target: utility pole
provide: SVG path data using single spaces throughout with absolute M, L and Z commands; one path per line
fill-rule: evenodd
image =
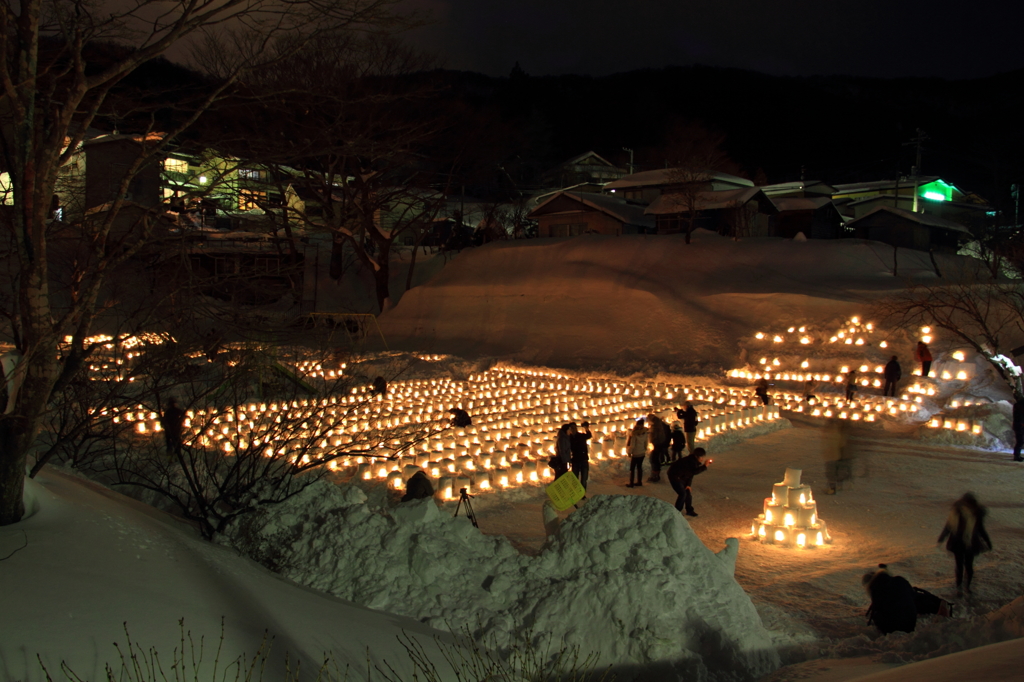
M 635 169 L 633 161 L 634 161 L 634 150 L 630 148 L 622 147 L 622 150 L 629 153 L 629 162 L 628 166 L 630 175 L 634 174 L 634 169 Z
M 913 212 L 918 212 L 918 178 L 921 174 L 922 154 L 922 142 L 931 138 L 920 128 L 916 128 L 916 136 L 907 142 L 903 143 L 903 146 L 916 145 L 916 163 L 912 169 L 913 183 Z

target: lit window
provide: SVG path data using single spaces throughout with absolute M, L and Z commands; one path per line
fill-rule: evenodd
M 189 168 L 188 161 L 169 157 L 164 160 L 164 170 L 166 171 L 182 173 L 187 173 Z
M 260 180 L 262 176 L 260 171 L 256 169 L 241 168 L 237 170 L 239 179 L 254 180 Z
M 244 189 L 239 191 L 239 210 L 244 211 L 259 209 L 266 201 L 266 192 L 254 190 L 246 190 Z

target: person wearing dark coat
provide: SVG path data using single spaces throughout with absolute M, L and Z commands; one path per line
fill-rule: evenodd
M 581 425 L 583 430 L 581 431 L 577 429 L 569 435 L 570 447 L 570 459 L 571 469 L 578 479 L 585 490 L 586 490 L 589 474 L 589 446 L 588 442 L 592 437 L 588 421 L 583 421 Z
M 685 510 L 687 516 L 697 517 L 692 504 L 692 494 L 691 489 L 693 478 L 707 469 L 707 465 L 703 460 L 706 453 L 703 448 L 696 448 L 693 453 L 671 464 L 667 473 L 669 481 L 678 496 L 674 507 L 680 511 Z
M 896 393 L 896 386 L 902 375 L 902 371 L 897 356 L 893 355 L 888 363 L 884 367 L 883 375 L 885 380 L 883 392 L 883 396 L 890 396 L 895 397 Z
M 649 438 L 652 450 L 649 456 L 652 470 L 648 482 L 659 482 L 661 478 L 661 471 L 662 465 L 668 458 L 668 453 L 671 440 L 671 432 L 667 423 L 655 414 L 651 413 L 646 417 L 649 429 Z
M 854 399 L 857 388 L 857 371 L 851 369 L 847 376 L 845 390 L 845 397 L 847 401 L 851 401 Z
M 769 386 L 767 379 L 762 377 L 755 385 L 755 393 L 761 401 L 762 405 L 771 405 L 771 397 L 768 392 Z
M 434 494 L 434 489 L 427 475 L 421 470 L 412 475 L 406 484 L 406 494 L 401 498 L 401 502 L 405 502 L 416 499 L 431 498 Z
M 571 447 L 572 435 L 577 432 L 576 426 L 574 422 L 569 422 L 562 425 L 557 433 L 556 438 L 555 453 L 548 463 L 553 470 L 556 479 L 568 472 L 571 461 L 572 452 Z
M 176 399 L 172 397 L 168 399 L 167 405 L 161 417 L 160 422 L 163 431 L 167 453 L 169 457 L 181 454 L 182 448 L 182 442 L 183 428 L 185 417 L 185 412 L 179 407 Z
M 973 563 L 975 555 L 992 549 L 992 544 L 983 524 L 988 511 L 979 504 L 973 493 L 966 493 L 953 504 L 945 526 L 937 541 L 941 543 L 946 538 L 946 549 L 954 554 L 955 562 L 955 580 L 958 593 L 963 589 L 970 594 L 974 572 Z
M 697 429 L 697 425 L 700 420 L 697 412 L 691 402 L 686 402 L 684 410 L 677 410 L 677 414 L 683 422 L 683 431 L 685 436 L 688 453 L 693 453 L 695 446 L 695 440 Z
M 1012 426 L 1015 439 L 1014 452 L 1013 461 L 1024 461 L 1022 457 L 1022 445 L 1024 445 L 1024 395 L 1017 395 L 1012 412 Z
M 899 631 L 910 632 L 915 631 L 918 612 L 915 600 L 915 592 L 909 581 L 900 576 L 894 576 L 889 573 L 884 564 L 880 564 L 880 570 L 864 575 L 863 584 L 872 602 L 868 611 L 868 622 L 875 625 L 883 634 Z
M 675 424 L 672 429 L 671 438 L 671 461 L 678 461 L 681 457 L 681 453 L 686 445 L 686 438 L 681 425 Z
M 382 376 L 378 376 L 373 380 L 371 394 L 376 395 L 386 396 L 387 390 L 387 382 Z
M 452 408 L 448 411 L 452 416 L 450 420 L 450 425 L 455 427 L 462 428 L 472 425 L 472 420 L 468 412 L 460 408 Z

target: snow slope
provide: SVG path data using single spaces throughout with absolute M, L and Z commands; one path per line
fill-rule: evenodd
M 37 653 L 56 680 L 63 660 L 84 680 L 105 679 L 102 666 L 118 657 L 112 642 L 127 642 L 122 623 L 126 623 L 132 638 L 144 648 L 157 647 L 162 661 L 170 662 L 173 649 L 180 644 L 179 618 L 196 637 L 206 636 L 208 652 L 220 635 L 223 617 L 225 639 L 221 664 L 241 653 L 254 656 L 266 631 L 274 638 L 265 679 L 284 679 L 285 655 L 312 674 L 330 651 L 341 670 L 353 664 L 356 679 L 364 679 L 368 654 L 373 665 L 386 660 L 404 675 L 410 671 L 408 657 L 396 638 L 403 632 L 415 635 L 438 660 L 432 636 L 451 637 L 409 619 L 374 611 L 290 583 L 231 551 L 204 541 L 190 528 L 167 515 L 97 485 L 47 468 L 35 481 L 27 481 L 26 501 L 32 514 L 15 525 L 0 528 L 0 557 L 11 555 L 0 566 L 0 680 L 44 680 Z
M 380 319 L 390 347 L 468 356 L 511 356 L 527 362 L 568 367 L 607 364 L 630 366 L 653 362 L 694 370 L 725 366 L 736 360 L 738 338 L 783 319 L 810 319 L 821 323 L 864 311 L 866 302 L 915 280 L 932 280 L 935 276 L 927 253 L 899 249 L 897 277 L 893 276 L 893 249 L 881 243 L 859 240 L 730 239 L 699 229 L 688 246 L 681 236 L 602 236 L 499 242 L 464 251 L 432 279 L 406 293 L 399 304 Z M 935 255 L 941 268 L 947 270 L 960 257 Z

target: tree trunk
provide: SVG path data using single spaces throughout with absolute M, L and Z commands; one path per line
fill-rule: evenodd
M 377 301 L 380 312 L 384 312 L 384 303 L 389 297 L 390 257 L 391 241 L 382 241 L 377 244 L 379 252 L 377 256 L 378 268 L 374 270 Z

